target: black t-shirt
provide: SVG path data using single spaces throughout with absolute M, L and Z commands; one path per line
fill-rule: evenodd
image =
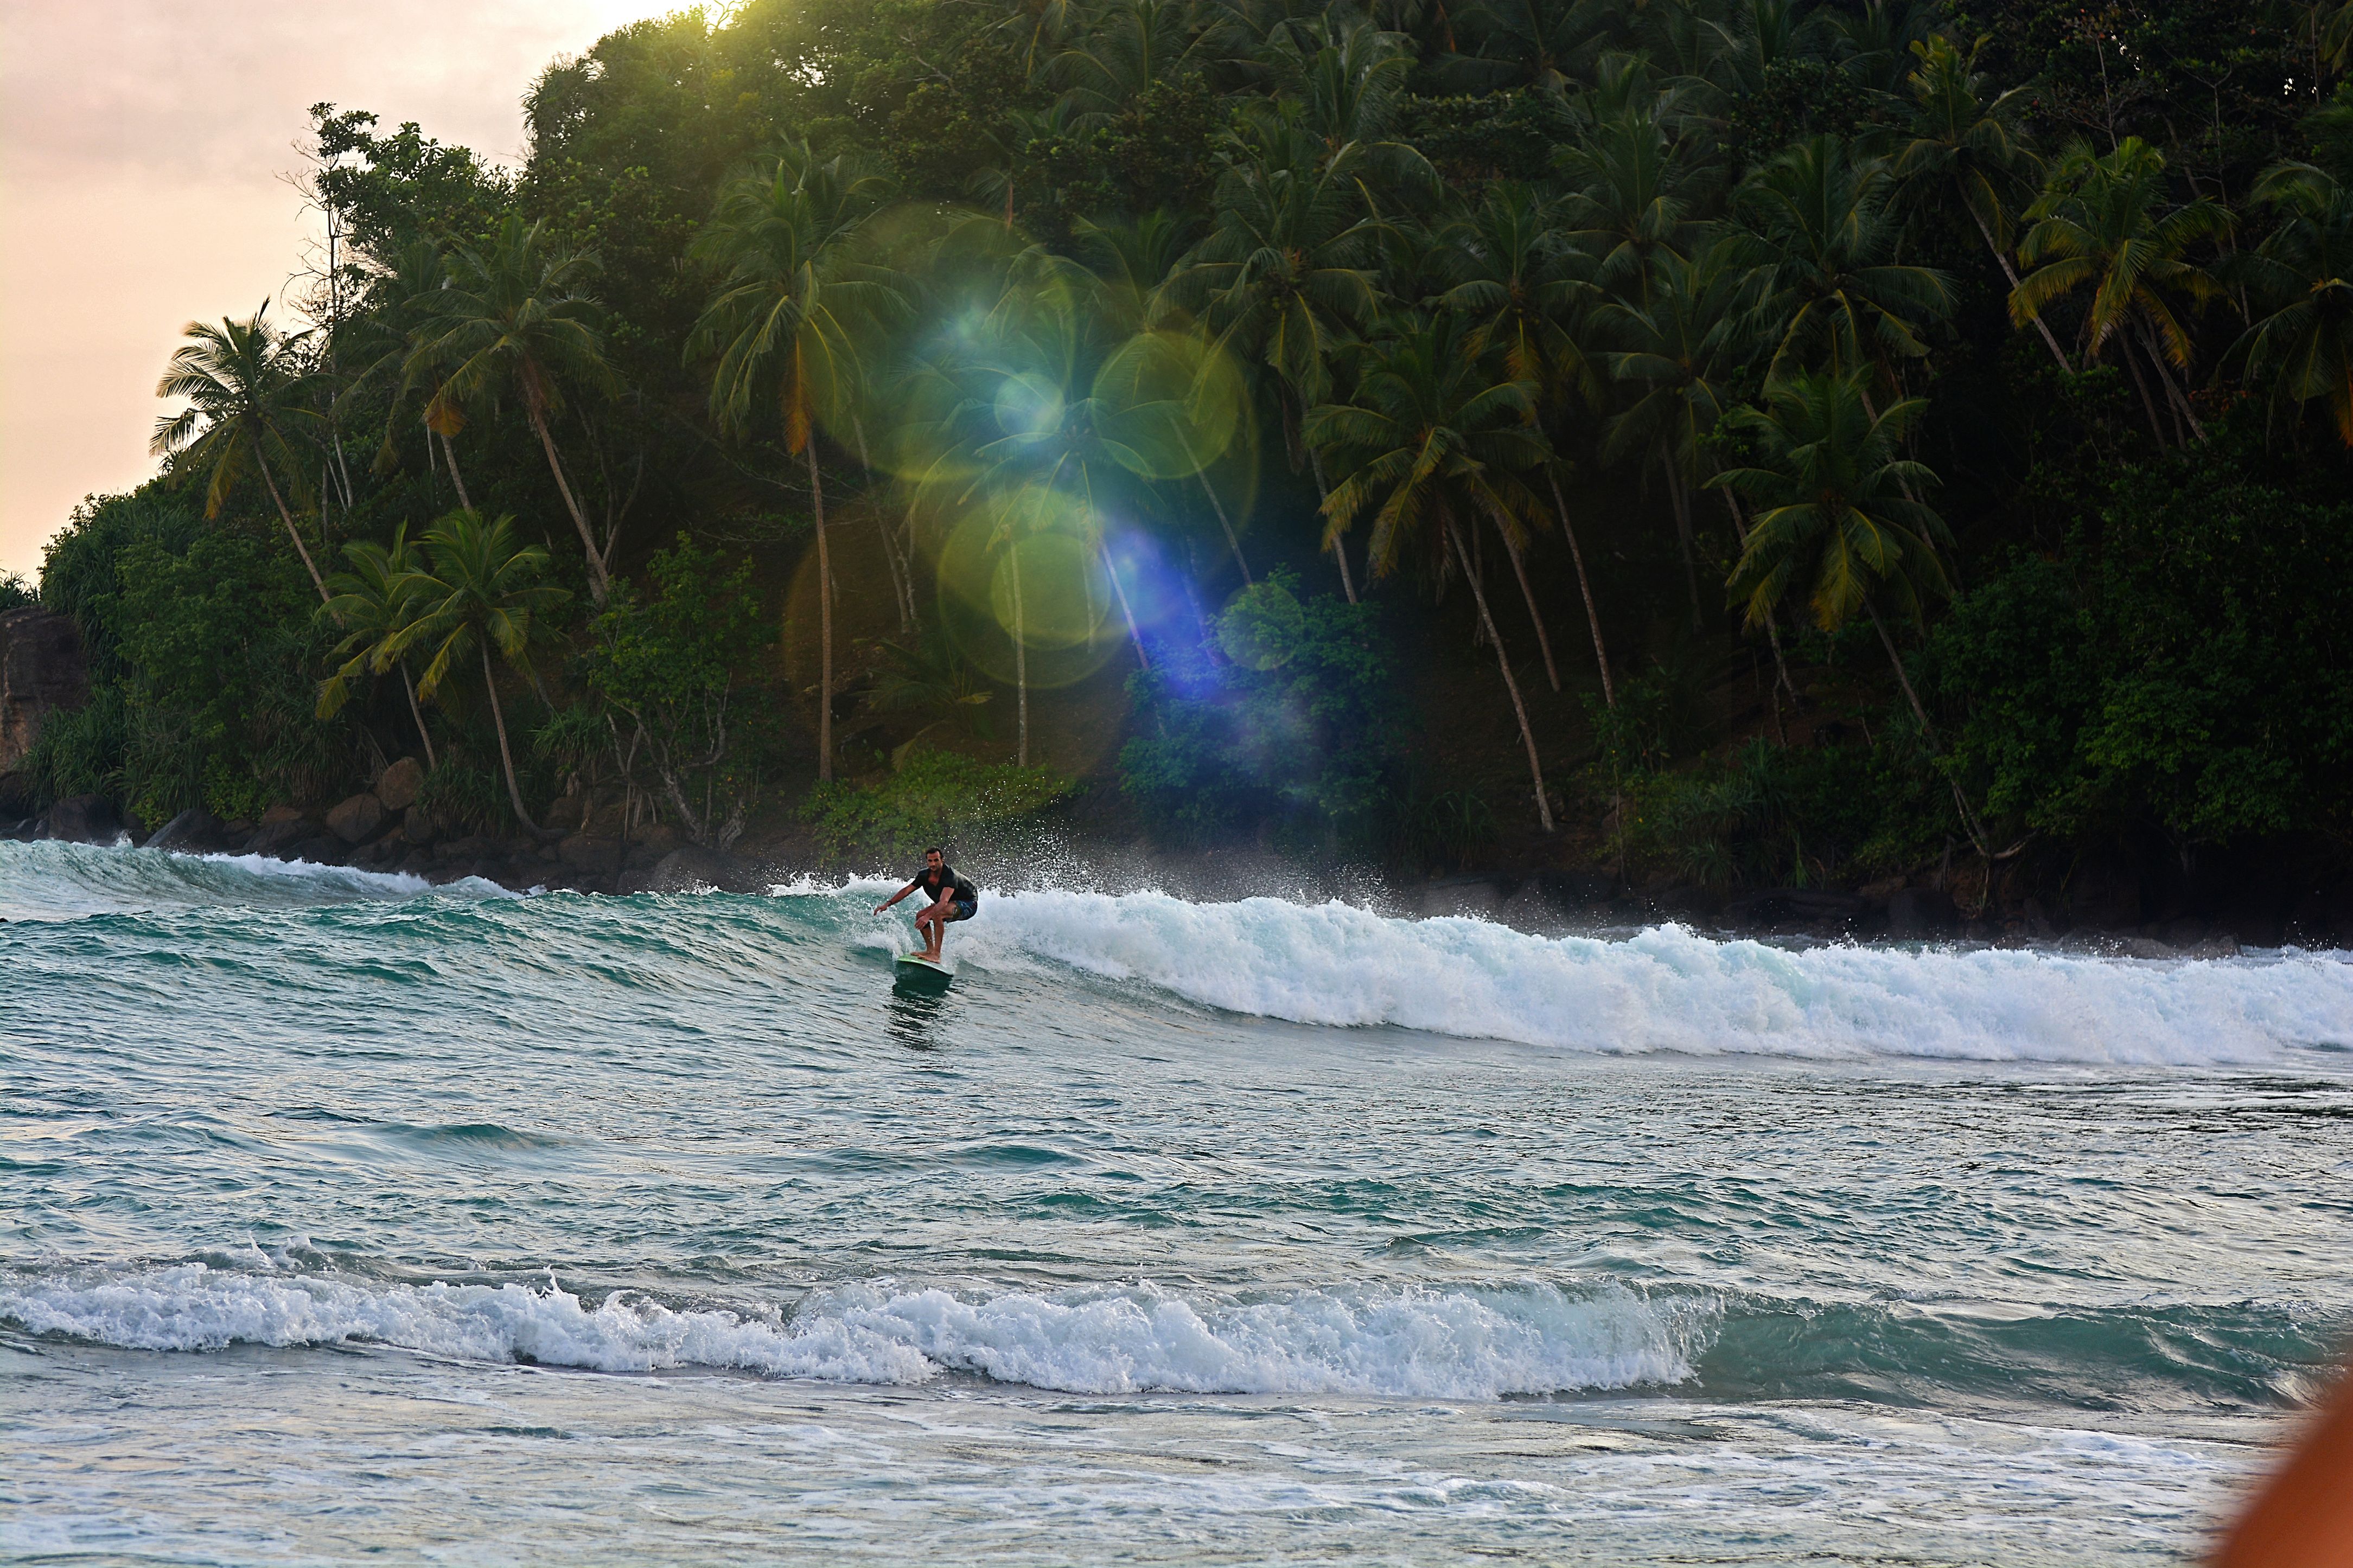
M 944 896 L 955 901 L 977 901 L 977 889 L 952 868 L 944 865 L 935 871 L 927 867 L 920 870 L 914 880 L 925 894 L 935 901 Z

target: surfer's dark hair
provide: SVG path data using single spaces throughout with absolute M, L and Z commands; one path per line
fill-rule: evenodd
M 938 846 L 932 846 L 925 852 L 926 855 L 934 854 L 940 854 L 944 856 L 944 850 Z

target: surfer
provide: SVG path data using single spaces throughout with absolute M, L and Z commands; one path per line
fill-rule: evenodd
M 874 908 L 879 915 L 920 889 L 934 901 L 914 915 L 916 927 L 927 944 L 922 957 L 935 963 L 941 959 L 945 923 L 972 918 L 976 910 L 978 889 L 944 863 L 943 851 L 935 846 L 925 852 L 923 870 L 889 900 Z

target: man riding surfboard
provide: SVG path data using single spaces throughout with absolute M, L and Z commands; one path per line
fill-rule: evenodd
M 941 960 L 945 923 L 972 918 L 976 910 L 978 889 L 945 863 L 942 850 L 935 846 L 925 852 L 923 869 L 889 900 L 874 908 L 878 915 L 921 889 L 932 901 L 914 916 L 917 930 L 926 942 L 925 951 L 919 956 L 934 963 Z

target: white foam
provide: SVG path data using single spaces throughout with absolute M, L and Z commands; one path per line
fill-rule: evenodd
M 1449 1035 L 1596 1050 L 2108 1062 L 2202 1063 L 2267 1060 L 2289 1047 L 2353 1044 L 2353 966 L 2340 955 L 2299 953 L 2207 961 L 2130 961 L 2037 951 L 1824 946 L 1797 952 L 1749 941 L 1715 941 L 1670 924 L 1623 941 L 1530 935 L 1472 919 L 1392 920 L 1337 901 L 1312 907 L 1268 898 L 1200 905 L 1166 895 L 1042 891 L 984 898 L 979 919 L 954 932 L 957 953 L 986 965 L 1029 967 L 1040 958 L 1108 978 L 1139 981 L 1222 1010 L 1317 1025 L 1393 1025 Z
M 617 1292 L 593 1309 L 558 1286 L 364 1285 L 336 1278 L 220 1270 L 195 1263 L 97 1279 L 44 1279 L 0 1286 L 0 1316 L 30 1330 L 155 1352 L 215 1350 L 234 1343 L 287 1346 L 368 1342 L 480 1362 L 528 1361 L 621 1373 L 703 1366 L 838 1382 L 916 1384 L 951 1370 L 1074 1393 L 1271 1393 L 1467 1398 L 1683 1382 L 1693 1374 L 1686 1352 L 1709 1314 L 1688 1302 L 1660 1303 L 1620 1290 L 1579 1297 L 1548 1285 L 1490 1290 L 1405 1288 L 1294 1291 L 1251 1298 L 1134 1285 L 1054 1292 L 965 1292 L 875 1283 L 828 1288 L 807 1295 L 791 1310 L 680 1310 Z

